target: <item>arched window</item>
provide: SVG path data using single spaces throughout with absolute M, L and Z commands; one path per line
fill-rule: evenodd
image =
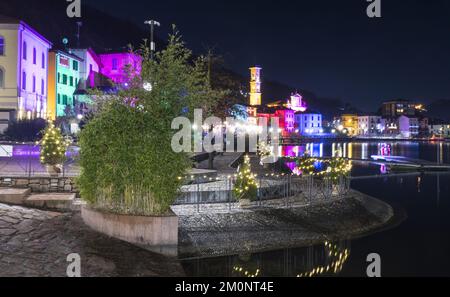
M 32 92 L 35 93 L 36 91 L 36 78 L 33 74 L 32 83 Z
M 26 90 L 26 81 L 27 83 L 26 77 L 26 73 L 27 72 L 23 71 L 22 76 L 22 89 L 25 90 Z
M 41 95 L 45 95 L 45 83 L 44 79 L 41 79 Z
M 26 60 L 27 58 L 27 44 L 24 40 L 23 45 L 23 49 L 22 47 L 23 55 L 23 59 Z
M 34 46 L 33 51 L 33 64 L 35 64 L 36 66 L 37 60 L 36 62 L 37 58 L 36 49 Z
M 4 55 L 5 51 L 4 38 L 3 36 L 0 36 L 0 56 Z
M 5 81 L 4 83 L 5 75 L 3 68 L 0 67 L 0 88 L 4 88 L 5 86 Z
M 42 59 L 41 60 L 42 64 L 41 65 L 42 69 L 45 69 L 45 53 L 42 53 Z

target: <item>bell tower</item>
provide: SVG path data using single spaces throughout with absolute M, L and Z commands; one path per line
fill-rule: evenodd
M 260 78 L 261 70 L 263 68 L 257 67 L 259 66 L 255 66 L 250 68 L 249 67 L 251 75 L 250 86 L 250 100 L 249 105 L 252 106 L 257 106 L 261 105 L 261 96 L 262 98 L 261 89 L 261 76 Z

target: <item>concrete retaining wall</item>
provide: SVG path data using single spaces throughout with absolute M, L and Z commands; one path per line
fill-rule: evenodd
M 178 248 L 178 218 L 171 210 L 168 215 L 162 216 L 142 216 L 122 215 L 98 211 L 93 209 L 88 206 L 81 207 L 81 215 L 86 225 L 99 232 L 131 243 L 140 245 L 147 249 L 160 253 L 176 257 Z

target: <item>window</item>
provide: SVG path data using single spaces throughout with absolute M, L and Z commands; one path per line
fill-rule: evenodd
M 4 44 L 4 37 L 0 36 L 0 56 L 4 55 L 5 51 Z
M 23 72 L 22 75 L 22 89 L 25 90 L 26 90 L 26 72 Z
M 73 83 L 73 78 L 71 75 L 69 78 L 69 82 L 70 86 L 74 86 L 73 85 L 74 81 Z
M 41 65 L 42 69 L 45 69 L 45 61 L 46 61 L 45 57 L 45 53 L 42 53 L 41 61 Z
M 33 74 L 32 83 L 32 92 L 35 93 L 36 91 L 36 78 Z
M 4 76 L 4 71 L 1 67 L 0 70 L 0 88 L 4 88 L 5 87 L 4 78 L 5 74 Z
M 117 59 L 113 58 L 115 59 L 112 59 L 112 70 L 117 70 L 118 66 L 118 62 Z
M 44 95 L 45 93 L 45 83 L 44 79 L 41 79 L 41 95 Z
M 60 94 L 57 94 L 57 103 L 60 104 L 61 104 L 61 98 Z
M 36 48 L 33 48 L 33 64 L 37 65 L 36 64 L 36 59 L 37 61 L 36 52 Z
M 63 95 L 63 104 L 66 105 L 67 105 L 67 95 Z
M 24 40 L 23 45 L 23 49 L 22 47 L 23 53 L 23 59 L 26 60 L 27 58 L 27 44 Z
M 78 61 L 75 61 L 74 59 L 73 64 L 73 70 L 78 71 Z
M 62 84 L 67 85 L 67 76 L 68 75 L 64 74 L 63 73 Z
M 57 78 L 57 82 L 60 83 L 60 74 L 58 71 Z

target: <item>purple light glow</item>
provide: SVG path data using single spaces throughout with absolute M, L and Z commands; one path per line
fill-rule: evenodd
M 99 55 L 101 62 L 103 66 L 100 71 L 104 75 L 109 78 L 115 83 L 124 85 L 128 83 L 135 77 L 140 75 L 142 68 L 142 59 L 139 55 L 132 53 L 114 53 L 112 54 L 103 54 Z M 129 67 L 129 73 L 125 70 Z
M 13 145 L 12 157 L 29 157 L 38 158 L 40 155 L 40 147 L 36 145 Z M 69 149 L 66 153 L 67 158 L 68 157 L 73 157 L 78 155 L 78 151 Z

